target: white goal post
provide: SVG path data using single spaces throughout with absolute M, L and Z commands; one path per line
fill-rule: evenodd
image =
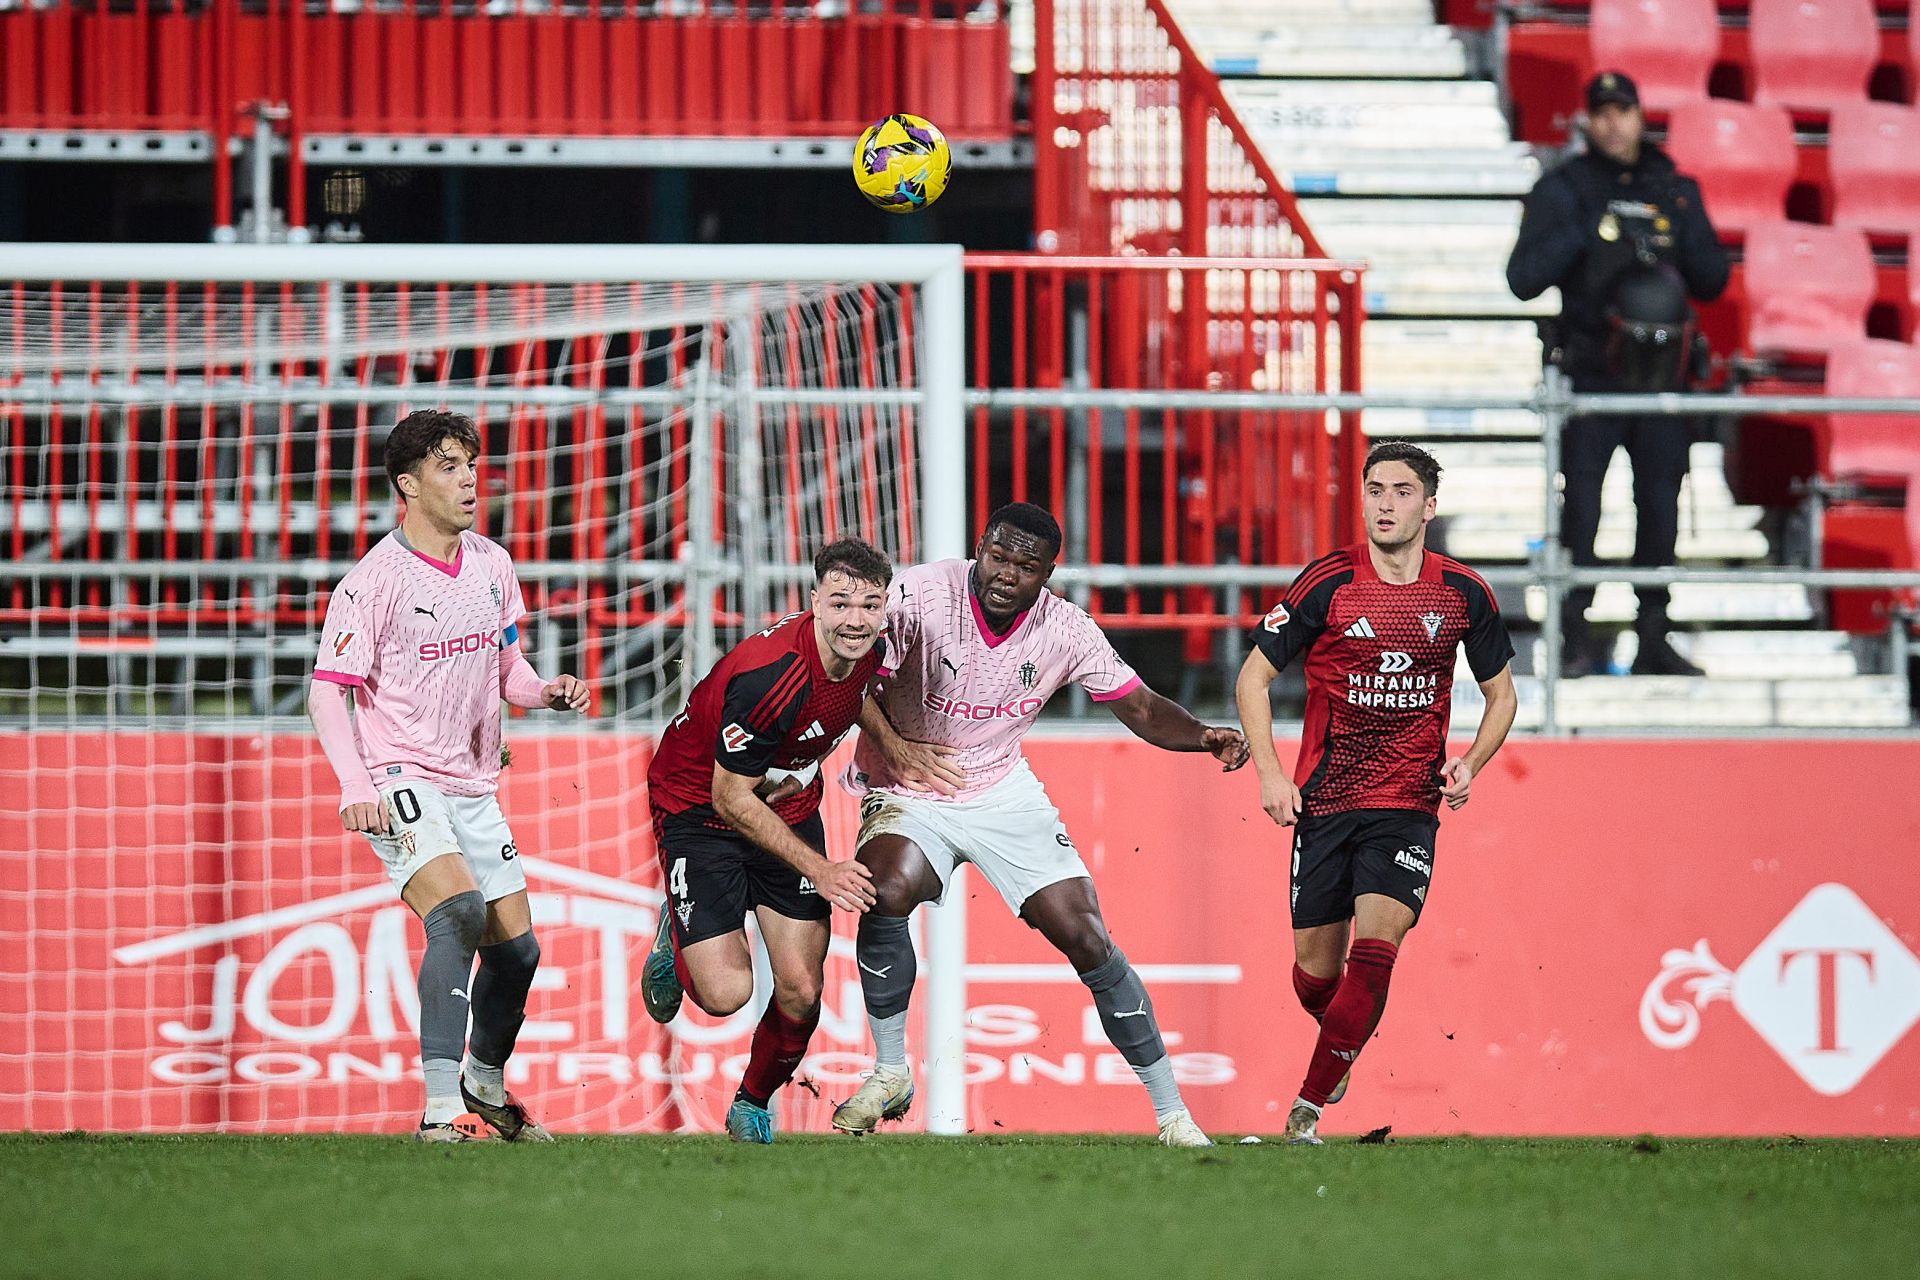
M 616 622 L 592 649 L 634 683 L 606 704 L 624 727 L 650 726 L 756 614 L 797 598 L 804 562 L 792 548 L 876 520 L 904 531 L 892 544 L 919 561 L 967 555 L 963 265 L 958 245 L 370 245 L 244 246 L 55 243 L 0 246 L 0 469 L 14 478 L 0 506 L 0 539 L 19 554 L 0 659 L 27 673 L 26 688 L 0 695 L 0 735 L 25 741 L 14 762 L 0 755 L 0 784 L 61 767 L 114 775 L 125 763 L 85 764 L 87 743 L 147 732 L 300 734 L 282 689 L 317 632 L 274 606 L 329 587 L 344 567 L 333 530 L 392 523 L 371 440 L 401 407 L 480 407 L 513 440 L 522 415 L 593 414 L 592 446 L 548 435 L 501 460 L 554 494 L 523 581 L 564 584 L 533 631 L 537 664 L 588 646 L 583 618 L 599 603 L 645 597 L 646 626 L 676 636 L 637 656 Z M 926 1121 L 933 1133 L 964 1133 L 965 896 L 926 912 Z M 79 1128 L 164 1124 L 173 1112 L 148 1103 L 94 1111 L 69 1099 L 40 1114 Z M 211 987 L 235 1002 L 232 972 L 196 961 L 206 972 L 147 979 L 147 999 Z M 333 996 L 304 970 L 274 970 L 317 1023 L 334 1019 Z M 671 543 L 623 528 L 625 496 L 652 512 L 685 511 Z M 59 849 L 0 850 L 0 886 L 34 883 L 30 860 Z M 39 1011 L 0 1008 L 0 1038 L 31 1045 Z M 107 829 L 152 838 L 154 821 L 108 803 Z M 234 671 L 217 708 L 195 686 L 209 661 Z M 91 885 L 117 902 L 159 901 L 163 886 Z M 570 557 L 567 512 L 595 537 Z M 262 1124 L 251 1110 L 235 1119 L 222 1104 L 211 1128 Z M 170 954 L 161 943 L 143 943 L 118 957 Z M 529 728 L 528 744 L 563 735 Z M 617 876 L 592 881 L 617 897 Z M 511 510 L 510 484 L 493 501 Z

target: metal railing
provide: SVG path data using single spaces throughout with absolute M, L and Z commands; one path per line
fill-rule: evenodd
M 1799 395 L 1575 395 L 1557 375 L 1526 396 L 1381 395 L 1328 391 L 1281 392 L 1112 389 L 1074 386 L 970 389 L 964 403 L 971 413 L 1006 416 L 1018 411 L 1099 426 L 1104 414 L 1170 422 L 1197 412 L 1307 416 L 1331 436 L 1339 416 L 1410 407 L 1524 411 L 1537 416 L 1539 432 L 1474 433 L 1472 441 L 1540 440 L 1540 540 L 1528 563 L 1485 568 L 1484 575 L 1502 592 L 1534 587 L 1543 594 L 1540 733 L 1564 732 L 1561 711 L 1561 605 L 1568 591 L 1612 582 L 1639 587 L 1685 585 L 1761 585 L 1898 593 L 1887 615 L 1888 660 L 1904 682 L 1913 615 L 1903 595 L 1920 591 L 1920 570 L 1822 569 L 1783 566 L 1691 568 L 1574 567 L 1561 548 L 1558 483 L 1560 428 L 1575 414 L 1632 413 L 1681 418 L 1750 414 L 1913 414 L 1920 435 L 1920 400 Z M 1313 555 L 1362 536 L 1353 506 L 1342 502 L 1345 533 L 1321 526 L 1326 545 L 1304 545 L 1298 553 L 1203 562 L 1174 554 L 1133 558 L 1118 554 L 1120 539 L 1108 538 L 1104 553 L 1083 541 L 1072 548 L 1053 582 L 1089 606 L 1104 625 L 1122 632 L 1157 630 L 1208 639 L 1204 657 L 1185 656 L 1188 670 L 1214 657 L 1229 666 L 1234 642 L 1217 647 L 1212 638 L 1254 626 L 1270 601 Z M 10 565 L 16 594 L 28 584 L 156 574 L 243 578 L 262 569 L 257 562 L 182 559 L 108 564 L 86 559 Z M 594 577 L 621 585 L 676 574 L 684 567 L 672 561 L 527 557 L 518 568 L 530 586 Z M 548 409 L 594 403 L 611 413 L 636 396 L 659 402 L 685 394 L 678 390 L 565 387 L 465 388 L 450 399 L 457 408 L 465 395 L 503 405 L 537 399 Z M 1104 491 L 1111 516 L 1118 487 L 1094 483 L 1102 449 L 1082 447 L 1065 454 L 1063 525 L 1084 530 Z M 350 566 L 334 556 L 295 556 L 272 565 L 275 579 L 323 586 Z M 301 402 L 325 390 L 261 385 L 229 388 L 231 395 L 258 403 Z M 61 398 L 58 388 L 8 387 L 5 398 L 18 407 Z M 876 401 L 914 401 L 918 390 L 862 392 Z M 768 387 L 753 394 L 771 405 L 802 394 Z M 1007 448 L 1011 427 L 994 428 L 996 451 Z M 1107 438 L 1102 430 L 1082 432 L 1082 442 Z M 100 399 L 111 399 L 114 387 L 92 387 Z

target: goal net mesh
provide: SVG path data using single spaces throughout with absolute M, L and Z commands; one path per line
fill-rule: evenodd
M 443 406 L 472 415 L 485 441 L 480 529 L 512 553 L 528 599 L 524 643 L 542 674 L 578 673 L 594 691 L 588 718 L 509 712 L 501 800 L 528 872 L 544 958 L 508 1084 L 557 1129 L 717 1128 L 765 995 L 730 1020 L 686 1012 L 670 1031 L 647 1020 L 636 986 L 661 899 L 644 781 L 654 735 L 712 663 L 746 632 L 805 605 L 813 552 L 828 538 L 857 533 L 904 562 L 920 551 L 917 482 L 923 330 L 918 289 L 888 281 L 722 283 L 201 282 L 178 280 L 0 284 L 0 541 L 14 570 L 0 580 L 0 884 L 0 1129 L 395 1130 L 413 1123 L 420 1106 L 414 973 L 421 932 L 363 841 L 339 829 L 336 785 L 303 715 L 329 588 L 399 517 L 381 462 L 385 432 L 411 409 Z M 837 921 L 823 1026 L 797 1085 L 782 1094 L 783 1128 L 820 1128 L 868 1053 L 848 925 Z M 848 855 L 857 816 L 830 787 L 826 823 L 834 856 Z

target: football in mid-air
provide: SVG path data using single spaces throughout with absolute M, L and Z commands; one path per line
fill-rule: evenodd
M 915 213 L 934 203 L 947 187 L 951 165 L 950 147 L 939 129 L 922 117 L 902 113 L 887 116 L 864 131 L 855 148 L 853 171 L 860 190 L 873 205 L 892 213 Z

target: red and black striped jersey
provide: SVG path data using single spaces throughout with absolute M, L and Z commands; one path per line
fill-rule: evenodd
M 658 744 L 648 774 L 650 802 L 655 811 L 689 815 L 717 827 L 727 826 L 712 810 L 711 791 L 715 765 L 744 776 L 760 777 L 772 769 L 795 770 L 823 759 L 857 722 L 863 703 L 882 675 L 882 647 L 877 644 L 843 681 L 829 679 L 822 663 L 811 613 L 797 613 L 738 643 L 698 682 L 685 709 L 669 725 Z M 773 807 L 790 826 L 816 813 L 821 801 L 822 782 L 817 775 L 805 790 Z
M 1374 570 L 1369 545 L 1362 543 L 1321 558 L 1304 569 L 1252 637 L 1277 670 L 1304 651 L 1307 692 L 1302 747 L 1295 771 L 1306 814 L 1317 816 L 1363 809 L 1401 809 L 1437 813 L 1450 711 L 1456 647 L 1463 645 L 1474 679 L 1485 682 L 1506 667 L 1515 653 L 1492 591 L 1482 577 L 1453 558 L 1426 551 L 1418 578 L 1407 584 L 1385 583 Z

